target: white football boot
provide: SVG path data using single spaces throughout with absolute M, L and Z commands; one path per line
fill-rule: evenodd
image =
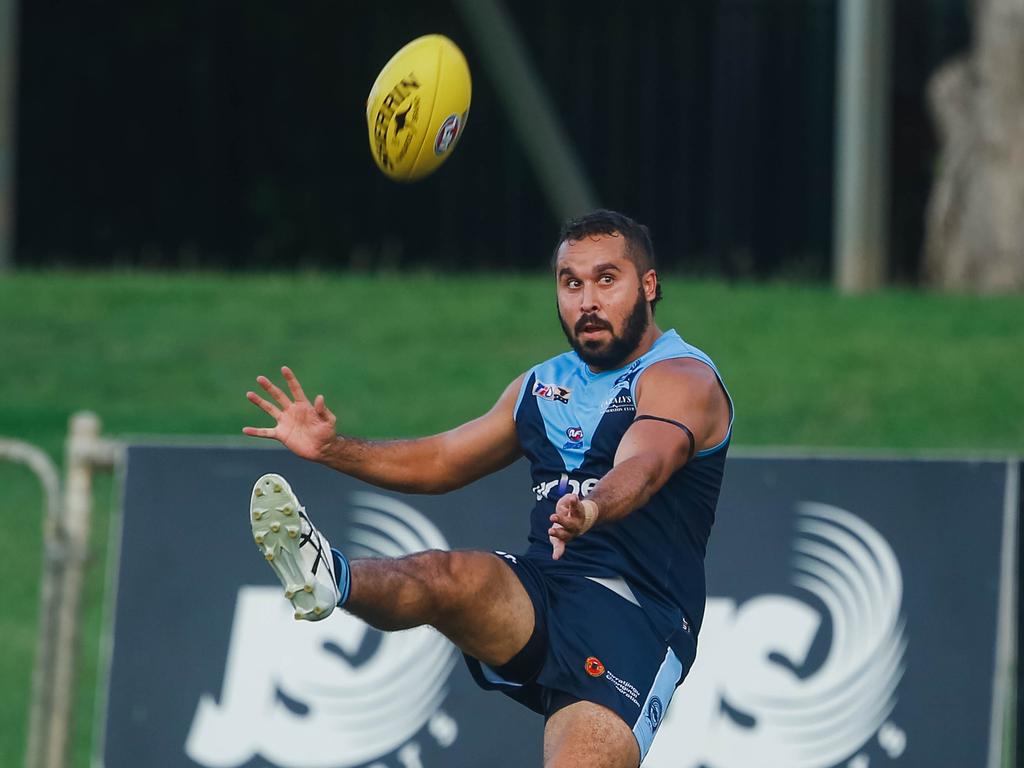
M 250 507 L 250 519 L 255 542 L 285 588 L 284 596 L 291 601 L 295 609 L 294 619 L 314 621 L 324 619 L 334 610 L 340 599 L 334 561 L 328 540 L 312 524 L 288 483 L 278 474 L 266 474 L 257 481 L 253 489 Z

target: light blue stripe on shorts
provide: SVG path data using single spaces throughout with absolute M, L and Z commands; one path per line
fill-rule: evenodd
M 641 710 L 639 717 L 633 727 L 633 732 L 639 746 L 642 762 L 652 745 L 656 731 L 663 720 L 666 711 L 682 672 L 682 665 L 672 650 L 668 649 Z

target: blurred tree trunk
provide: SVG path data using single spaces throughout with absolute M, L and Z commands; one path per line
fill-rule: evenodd
M 931 79 L 927 92 L 942 148 L 926 216 L 924 276 L 927 283 L 944 288 L 995 291 L 1024 289 L 1024 0 L 971 0 L 974 45 L 968 54 L 943 66 Z

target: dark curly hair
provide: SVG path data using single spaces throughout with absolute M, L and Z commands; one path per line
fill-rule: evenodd
M 599 209 L 584 215 L 568 220 L 562 225 L 552 258 L 552 267 L 556 264 L 559 247 L 566 241 L 578 241 L 584 238 L 603 235 L 620 236 L 625 238 L 625 255 L 633 262 L 639 277 L 651 269 L 657 270 L 656 261 L 650 234 L 648 228 L 619 212 L 603 209 Z M 650 304 L 653 313 L 656 304 L 662 299 L 662 286 L 658 279 L 655 297 Z

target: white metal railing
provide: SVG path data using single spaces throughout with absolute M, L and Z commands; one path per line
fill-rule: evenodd
M 65 478 L 63 495 L 57 468 L 48 455 L 37 447 L 22 441 L 0 438 L 0 459 L 24 464 L 35 473 L 44 488 L 45 502 L 43 561 L 41 568 L 39 625 L 30 708 L 25 768 L 65 768 L 71 729 L 71 702 L 74 690 L 80 604 L 88 548 L 92 500 L 92 475 L 95 470 L 110 470 L 120 463 L 123 453 L 122 444 L 101 438 L 99 417 L 87 411 L 71 416 L 65 450 Z

